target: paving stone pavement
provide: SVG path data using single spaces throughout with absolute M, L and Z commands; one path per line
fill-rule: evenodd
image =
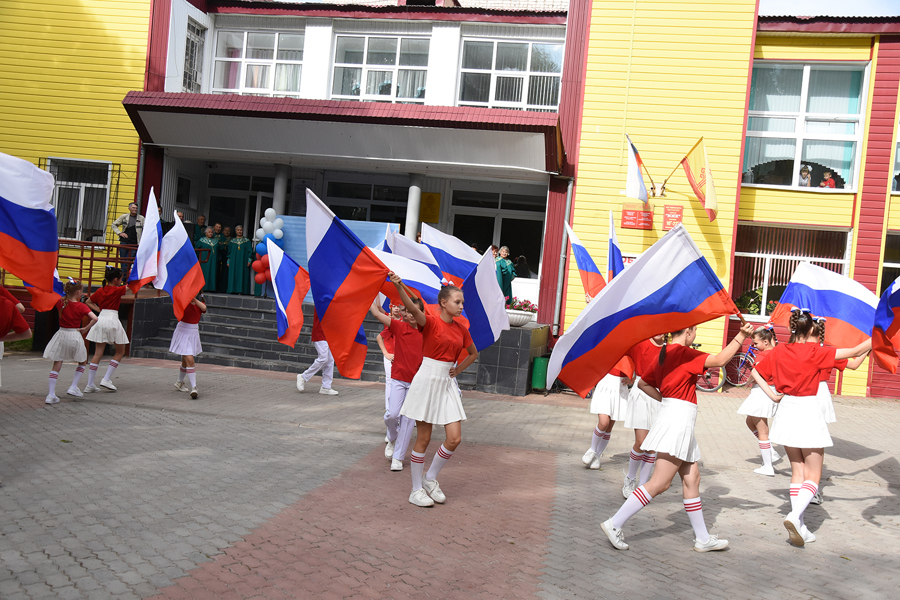
M 302 395 L 294 387 L 295 376 L 197 364 L 201 399 L 192 401 L 171 387 L 178 370 L 176 362 L 125 359 L 113 378 L 120 391 L 44 406 L 49 364 L 33 353 L 3 358 L 0 411 L 0 598 L 280 598 L 673 598 L 892 598 L 900 582 L 900 471 L 895 444 L 900 402 L 836 398 L 835 446 L 826 454 L 825 504 L 807 510 L 807 521 L 819 540 L 802 550 L 789 545 L 780 520 L 788 507 L 789 466 L 782 460 L 773 479 L 752 474 L 759 460 L 755 441 L 736 412 L 742 393 L 701 395 L 697 437 L 704 455 L 701 488 L 708 527 L 732 543 L 726 552 L 703 554 L 691 552 L 691 531 L 677 483 L 626 524 L 627 553 L 612 550 L 598 526 L 622 504 L 621 485 L 633 434 L 617 426 L 599 472 L 584 469 L 580 462 L 596 420 L 574 395 L 507 397 L 467 392 L 463 443 L 440 476 L 448 504 L 424 510 L 408 505 L 409 472 L 389 473 L 383 454 L 383 385 L 336 380 L 339 397 L 317 395 L 316 379 Z M 66 390 L 75 366 L 65 364 L 58 388 Z M 430 454 L 443 436 L 436 430 Z

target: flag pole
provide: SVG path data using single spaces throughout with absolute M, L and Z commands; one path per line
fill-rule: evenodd
M 667 182 L 671 177 L 678 169 L 681 165 L 685 158 L 692 152 L 696 149 L 698 145 L 702 142 L 704 138 L 702 136 L 692 147 L 678 163 L 672 171 L 666 178 L 663 182 L 662 187 L 664 189 Z

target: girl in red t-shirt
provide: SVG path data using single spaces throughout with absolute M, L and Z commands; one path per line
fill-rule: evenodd
M 122 272 L 118 267 L 106 266 L 102 287 L 92 294 L 86 304 L 99 313 L 97 325 L 89 334 L 87 339 L 95 344 L 95 350 L 89 368 L 87 385 L 84 391 L 89 393 L 101 391 L 95 384 L 95 376 L 107 344 L 114 344 L 115 354 L 109 363 L 108 368 L 99 385 L 111 391 L 116 391 L 116 386 L 112 383 L 111 378 L 125 352 L 125 348 L 129 341 L 126 333 L 119 320 L 118 313 L 122 297 L 129 291 L 122 283 Z
M 193 400 L 199 397 L 196 381 L 195 363 L 194 358 L 202 352 L 199 334 L 199 319 L 207 310 L 202 294 L 194 298 L 185 309 L 182 319 L 177 323 L 170 345 L 169 352 L 182 356 L 179 375 L 174 387 L 179 391 L 188 392 Z M 186 375 L 191 386 L 189 387 L 183 383 Z
M 462 372 L 476 360 L 478 352 L 466 327 L 454 319 L 462 314 L 464 302 L 463 292 L 455 286 L 444 286 L 437 297 L 441 311 L 438 317 L 428 314 L 413 302 L 403 287 L 401 278 L 391 271 L 390 276 L 406 308 L 414 317 L 423 334 L 423 361 L 412 381 L 400 414 L 416 421 L 417 440 L 410 457 L 413 488 L 409 501 L 418 506 L 431 506 L 446 500 L 436 478 L 439 472 L 461 442 L 461 421 L 466 419 L 459 392 L 452 379 Z M 423 478 L 424 460 L 434 424 L 444 425 L 446 440 L 438 450 L 428 471 Z M 469 354 L 459 365 L 454 364 L 464 348 Z
M 815 541 L 815 536 L 804 526 L 803 513 L 817 493 L 824 460 L 824 448 L 833 445 L 823 411 L 816 395 L 822 370 L 834 368 L 836 361 L 862 356 L 872 348 L 870 339 L 851 349 L 837 349 L 807 342 L 811 337 L 815 340 L 817 329 L 814 319 L 807 309 L 794 308 L 790 318 L 791 338 L 787 344 L 780 344 L 770 352 L 765 361 L 753 369 L 753 377 L 770 399 L 779 404 L 769 434 L 770 441 L 784 445 L 791 463 L 792 474 L 790 490 L 792 509 L 783 522 L 793 544 L 800 546 Z M 773 391 L 765 383 L 767 378 L 772 378 L 777 391 Z
M 702 514 L 702 504 L 699 492 L 700 474 L 697 463 L 701 455 L 693 432 L 697 413 L 696 379 L 708 367 L 723 367 L 741 347 L 745 339 L 753 333 L 753 326 L 745 323 L 739 333 L 724 349 L 714 356 L 692 349 L 691 345 L 696 337 L 696 326 L 671 333 L 671 341 L 661 349 L 655 371 L 639 383 L 644 392 L 662 402 L 662 406 L 641 448 L 645 451 L 654 451 L 658 454 L 655 469 L 649 481 L 635 490 L 614 516 L 600 526 L 614 547 L 621 550 L 628 549 L 622 529 L 626 521 L 658 495 L 668 489 L 676 474 L 680 475 L 683 485 L 683 503 L 695 534 L 694 550 L 700 552 L 722 550 L 728 546 L 728 542 L 708 533 Z
M 77 397 L 83 396 L 77 386 L 87 360 L 87 350 L 83 336 L 91 330 L 97 319 L 86 304 L 80 302 L 83 295 L 82 285 L 70 277 L 64 288 L 66 296 L 58 302 L 56 307 L 59 312 L 59 329 L 46 346 L 43 357 L 54 361 L 49 375 L 49 392 L 45 400 L 46 405 L 60 402 L 55 392 L 59 371 L 64 361 L 74 361 L 78 363 L 73 381 L 67 393 Z M 86 326 L 82 326 L 83 317 L 89 317 L 90 321 Z
M 625 427 L 634 429 L 635 441 L 630 453 L 629 470 L 625 477 L 623 488 L 623 496 L 627 499 L 634 491 L 637 486 L 645 484 L 649 479 L 656 460 L 655 452 L 644 452 L 641 447 L 657 415 L 660 403 L 640 389 L 639 381 L 657 365 L 660 348 L 665 344 L 666 335 L 659 335 L 639 343 L 626 353 L 632 360 L 635 366 L 635 382 L 630 391 L 625 416 Z
M 781 458 L 774 450 L 769 439 L 768 419 L 773 417 L 777 408 L 777 404 L 771 401 L 759 385 L 755 385 L 751 390 L 748 396 L 736 413 L 746 416 L 746 425 L 757 439 L 763 465 L 753 471 L 761 475 L 774 476 L 775 472 L 772 465 Z M 752 345 L 760 351 L 756 356 L 756 365 L 762 364 L 766 359 L 767 354 L 776 346 L 777 340 L 772 325 L 767 325 L 757 329 L 753 334 Z M 774 391 L 773 383 L 770 379 L 765 382 Z

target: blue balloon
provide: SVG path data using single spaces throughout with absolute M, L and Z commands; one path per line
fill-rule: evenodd
M 256 247 L 256 252 L 261 255 L 266 255 L 268 251 L 266 243 L 264 241 L 259 243 L 258 243 Z
M 279 248 L 283 249 L 284 245 L 285 242 L 283 238 L 281 239 L 274 239 L 273 241 Z

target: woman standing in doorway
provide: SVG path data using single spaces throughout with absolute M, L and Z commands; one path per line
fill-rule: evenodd
M 495 255 L 495 263 L 498 281 L 506 301 L 506 305 L 509 306 L 512 300 L 512 295 L 511 282 L 516 276 L 515 268 L 511 260 L 509 260 L 509 248 L 503 245 Z
M 250 266 L 253 260 L 252 245 L 251 241 L 243 236 L 243 227 L 239 225 L 235 229 L 236 236 L 231 238 L 228 245 L 227 261 L 228 275 L 227 293 L 234 294 L 250 294 Z

